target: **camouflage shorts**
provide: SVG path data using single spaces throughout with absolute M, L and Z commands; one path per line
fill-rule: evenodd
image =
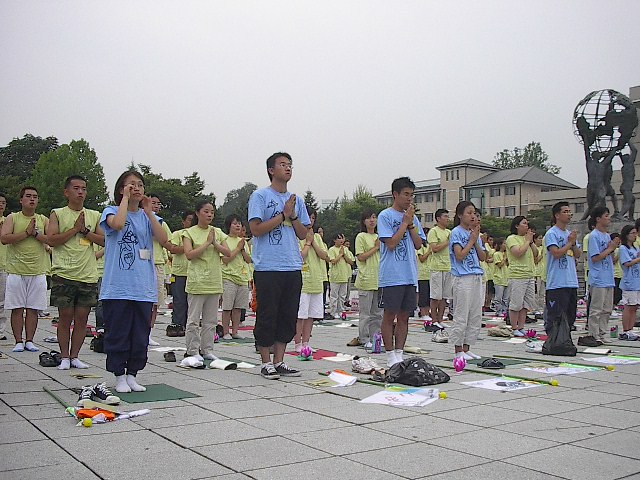
M 51 297 L 50 304 L 59 308 L 84 307 L 90 308 L 97 305 L 98 297 L 97 283 L 93 284 L 70 280 L 57 276 L 53 276 L 52 280 Z

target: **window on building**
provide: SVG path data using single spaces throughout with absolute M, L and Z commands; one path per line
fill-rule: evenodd
M 490 216 L 495 217 L 500 217 L 501 210 L 500 207 L 495 207 L 497 208 L 490 208 Z
M 505 195 L 515 195 L 516 193 L 516 187 L 514 186 L 508 186 L 506 187 L 505 188 Z
M 449 172 L 448 169 L 445 173 L 446 179 L 447 182 L 449 179 Z
M 459 180 L 459 169 L 456 169 L 456 180 Z
M 434 220 L 434 214 L 432 213 L 426 213 L 425 216 L 425 221 L 428 222 L 433 222 Z
M 435 195 L 434 193 L 430 193 L 425 195 L 426 199 L 425 201 L 428 203 L 431 203 L 435 201 Z
M 490 192 L 490 197 L 497 197 L 501 195 L 501 188 L 499 187 L 491 187 Z
M 440 202 L 441 200 L 441 194 L 440 190 L 438 190 L 437 195 L 437 201 Z
M 422 214 L 420 213 L 416 213 L 418 214 L 415 214 L 417 218 L 420 223 L 422 222 Z
M 447 208 L 447 202 L 446 193 L 446 189 L 442 189 L 442 208 L 445 209 Z
M 574 212 L 577 213 L 583 213 L 584 211 L 584 203 L 577 203 L 575 204 L 574 205 Z
M 516 207 L 514 206 L 510 206 L 512 207 L 505 207 L 505 216 L 508 217 L 515 217 L 516 215 Z
M 463 201 L 464 199 L 464 189 L 461 187 L 459 187 L 459 201 Z

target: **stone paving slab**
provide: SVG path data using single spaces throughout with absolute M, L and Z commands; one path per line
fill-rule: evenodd
M 250 471 L 245 472 L 256 480 L 290 480 L 294 478 L 298 478 L 302 475 L 309 478 L 318 478 L 348 480 L 389 480 L 390 476 L 387 472 L 340 457 L 332 457 L 282 466 Z M 395 478 L 407 478 L 396 475 Z
M 537 418 L 509 424 L 496 426 L 493 429 L 502 431 L 511 432 L 524 436 L 545 439 L 564 443 L 568 443 L 607 434 L 616 431 L 611 428 L 598 426 L 587 423 L 547 416 L 537 417 Z
M 640 460 L 640 450 L 638 447 L 640 444 L 640 432 L 636 432 L 631 430 L 623 430 L 575 442 L 574 445 L 595 450 L 600 452 L 604 452 Z
M 554 476 L 518 466 L 506 464 L 502 462 L 493 462 L 440 474 L 429 476 L 419 480 L 471 480 L 486 480 L 507 479 L 530 480 L 550 480 L 564 478 Z
M 76 462 L 68 453 L 57 445 L 52 441 L 47 439 L 38 441 L 0 444 L 0 472 L 64 464 L 68 468 L 72 468 Z M 37 452 L 37 454 L 28 454 L 28 452 Z M 0 478 L 4 475 L 0 473 Z
M 270 432 L 235 420 L 222 420 L 192 425 L 183 425 L 174 427 L 160 428 L 154 429 L 157 433 L 175 443 L 188 448 L 253 439 L 272 436 Z
M 59 465 L 39 466 L 35 468 L 24 468 L 8 471 L 3 471 L 0 476 L 5 480 L 41 480 L 50 478 L 53 479 L 76 480 L 98 480 L 101 478 L 85 466 L 79 463 L 71 465 Z

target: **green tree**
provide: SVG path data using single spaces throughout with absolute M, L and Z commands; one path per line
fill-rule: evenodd
M 215 205 L 216 196 L 212 193 L 204 194 L 205 183 L 200 178 L 196 171 L 182 180 L 177 178 L 171 178 L 165 179 L 162 174 L 154 173 L 148 165 L 139 164 L 141 165 L 133 165 L 137 170 L 141 172 L 145 179 L 145 192 L 157 194 L 163 204 L 163 208 L 160 215 L 167 223 L 172 230 L 176 230 L 182 228 L 182 224 L 181 217 L 183 212 L 194 210 L 195 205 L 198 201 L 206 199 Z
M 527 218 L 530 224 L 532 224 L 536 227 L 536 231 L 544 235 L 546 231 L 550 228 L 551 224 L 551 216 L 552 218 L 551 208 L 545 208 L 543 209 L 530 210 L 527 214 Z
M 481 217 L 481 224 L 482 228 L 486 230 L 492 237 L 497 238 L 505 238 L 510 235 L 510 231 L 511 219 L 507 218 L 495 217 L 486 215 Z
M 377 214 L 384 208 L 373 196 L 371 192 L 363 185 L 358 185 L 353 194 L 351 199 L 343 198 L 338 215 L 338 221 L 340 228 L 345 235 L 347 239 L 350 239 L 353 245 L 356 235 L 361 231 L 360 226 L 360 219 L 364 210 L 371 209 Z
M 333 245 L 332 236 L 339 232 L 340 228 L 338 224 L 338 214 L 340 207 L 340 202 L 337 197 L 336 200 L 320 211 L 316 219 L 315 228 L 322 227 L 324 231 L 324 242 L 329 246 Z
M 72 175 L 80 175 L 87 179 L 87 195 L 85 201 L 85 206 L 90 209 L 101 210 L 109 199 L 102 166 L 97 159 L 96 153 L 84 139 L 72 141 L 46 153 L 42 154 L 34 167 L 29 181 L 38 189 L 39 197 L 38 212 L 48 215 L 53 208 L 58 208 L 66 205 L 67 201 L 63 194 L 65 179 Z
M 19 210 L 19 199 L 18 197 L 20 188 L 25 185 L 30 177 L 35 166 L 42 154 L 55 150 L 58 146 L 58 139 L 52 136 L 45 138 L 35 136 L 31 134 L 27 134 L 22 138 L 14 138 L 7 146 L 0 148 L 0 192 L 6 194 L 8 204 L 7 213 L 13 211 Z
M 305 204 L 312 208 L 317 212 L 319 211 L 319 207 L 317 201 L 314 196 L 311 190 L 306 190 L 304 200 Z
M 516 147 L 512 150 L 505 149 L 499 152 L 494 156 L 493 165 L 500 169 L 509 169 L 530 166 L 534 166 L 553 174 L 560 174 L 560 167 L 549 163 L 549 159 L 548 155 L 542 148 L 539 142 L 531 142 L 523 148 Z
M 239 215 L 243 222 L 248 225 L 248 202 L 251 195 L 258 187 L 254 183 L 247 182 L 240 188 L 229 191 L 226 196 L 223 205 L 220 207 L 219 212 L 216 216 L 216 220 L 220 221 L 219 225 L 222 226 L 226 217 L 231 214 L 235 214 Z

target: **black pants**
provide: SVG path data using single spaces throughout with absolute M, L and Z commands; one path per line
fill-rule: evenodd
M 614 278 L 615 285 L 614 290 L 614 299 L 613 297 L 614 308 L 621 301 L 622 297 L 622 291 L 620 287 L 621 278 Z
M 104 329 L 103 307 L 101 299 L 100 301 L 99 299 L 95 308 L 96 325 L 96 329 Z M 100 293 L 102 278 L 99 278 L 97 285 L 98 297 Z
M 187 295 L 185 291 L 187 276 L 174 276 L 175 280 L 172 286 L 173 305 L 172 316 L 172 324 L 180 325 L 186 328 L 188 307 L 187 302 Z
M 561 321 L 563 315 L 565 315 L 571 328 L 575 324 L 577 308 L 577 288 L 559 288 L 557 289 L 546 289 L 546 304 L 544 324 L 546 332 L 549 333 L 553 324 Z
M 128 300 L 103 300 L 103 306 L 105 325 L 104 351 L 107 355 L 106 362 L 106 370 L 118 376 L 128 374 L 135 375 L 147 365 L 147 351 L 149 340 L 151 315 L 153 302 L 144 302 Z
M 302 285 L 302 276 L 300 271 L 275 272 L 254 271 L 254 282 L 256 289 L 257 308 L 254 335 L 257 345 L 263 347 L 271 347 L 275 342 L 287 344 L 292 340 L 295 334 L 298 310 Z

